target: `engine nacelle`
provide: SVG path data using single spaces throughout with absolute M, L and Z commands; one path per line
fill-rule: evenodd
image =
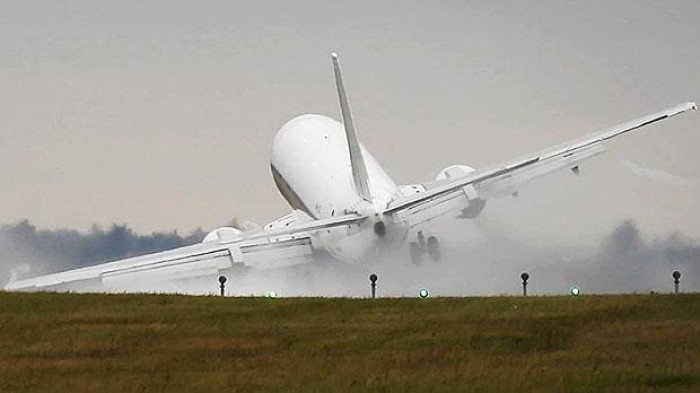
M 484 209 L 486 201 L 484 199 L 480 198 L 473 185 L 466 185 L 463 189 L 468 200 L 468 204 L 466 208 L 462 209 L 462 213 L 456 218 L 469 219 L 475 219 L 481 212 Z M 453 165 L 445 168 L 436 176 L 436 181 L 453 181 L 467 176 L 476 170 L 468 165 Z
M 212 231 L 206 235 L 202 241 L 202 243 L 215 242 L 229 241 L 233 241 L 238 239 L 242 237 L 242 232 L 238 229 L 231 227 L 221 227 Z
M 469 166 L 465 165 L 452 165 L 445 168 L 437 175 L 436 179 L 437 181 L 446 180 L 454 180 L 458 178 L 464 177 L 475 171 L 475 169 Z

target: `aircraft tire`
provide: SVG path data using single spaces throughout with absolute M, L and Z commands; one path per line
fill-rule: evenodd
M 422 261 L 422 255 L 423 251 L 421 245 L 415 242 L 410 242 L 409 245 L 409 249 L 410 253 L 411 261 L 414 265 L 420 265 Z
M 427 252 L 430 257 L 435 261 L 437 261 L 441 259 L 441 253 L 439 241 L 436 236 L 430 236 L 427 240 Z

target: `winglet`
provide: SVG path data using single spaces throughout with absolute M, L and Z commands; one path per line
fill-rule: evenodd
M 356 132 L 352 121 L 350 108 L 344 87 L 337 53 L 334 52 L 331 54 L 336 85 L 340 102 L 342 116 L 348 144 L 353 178 L 356 190 L 362 199 L 369 202 L 372 200 L 369 185 L 369 181 L 365 162 L 363 158 Z
M 698 105 L 694 102 L 685 102 L 687 103 L 677 105 L 677 106 L 668 110 L 667 116 L 669 117 L 673 116 L 692 110 L 698 110 Z

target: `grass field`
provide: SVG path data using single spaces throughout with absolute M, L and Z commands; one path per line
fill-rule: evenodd
M 168 391 L 206 392 L 225 391 L 690 391 L 700 392 L 700 295 L 645 295 L 621 296 L 388 299 L 283 299 L 196 297 L 161 295 L 128 295 L 24 294 L 0 292 L 0 391 Z

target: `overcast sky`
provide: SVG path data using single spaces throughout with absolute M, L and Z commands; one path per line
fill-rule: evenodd
M 139 231 L 216 227 L 235 217 L 264 223 L 288 212 L 288 207 L 274 187 L 269 170 L 270 144 L 277 130 L 294 115 L 312 112 L 340 118 L 329 54 L 339 52 L 359 136 L 399 184 L 431 179 L 446 165 L 461 163 L 477 167 L 492 164 L 680 103 L 700 98 L 700 1 L 550 1 L 335 2 L 325 1 L 185 2 L 169 1 L 2 1 L 0 5 L 0 224 L 27 218 L 41 227 L 88 229 L 91 224 L 127 223 Z M 580 179 L 564 171 L 525 186 L 518 197 L 491 201 L 480 219 L 540 241 L 596 239 L 626 218 L 634 219 L 644 233 L 661 236 L 676 230 L 700 239 L 700 114 L 694 113 L 654 125 L 609 144 L 611 152 L 582 166 Z

